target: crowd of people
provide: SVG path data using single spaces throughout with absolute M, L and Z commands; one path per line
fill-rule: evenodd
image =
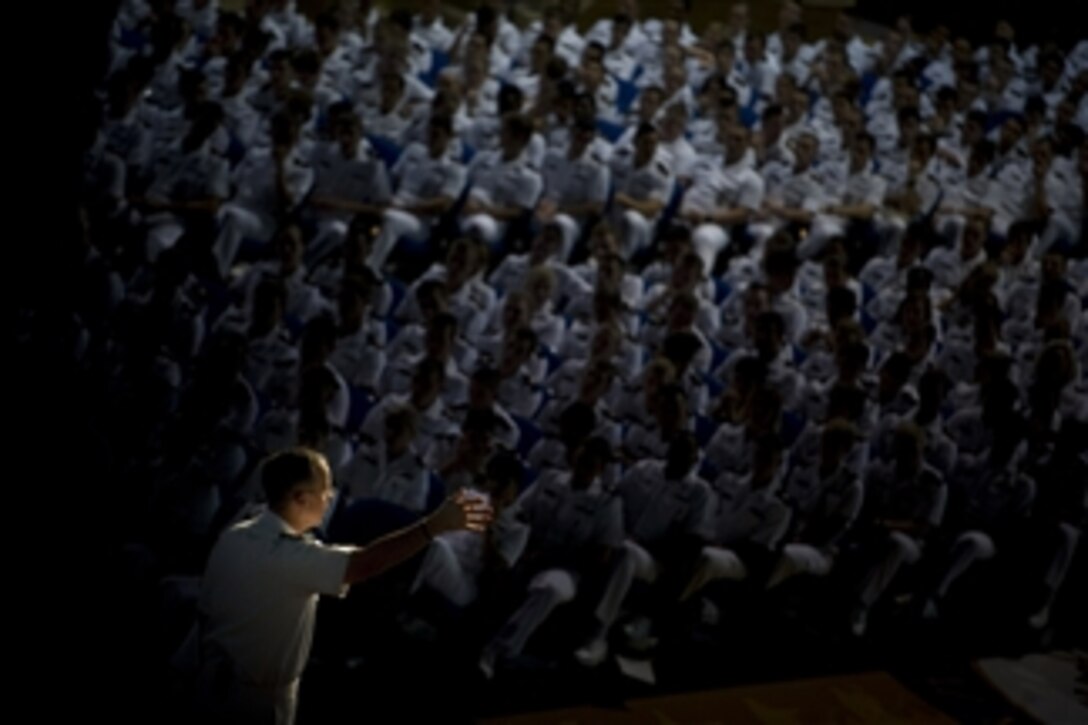
M 905 17 L 878 40 L 860 37 L 844 14 L 829 37 L 811 38 L 796 2 L 784 1 L 773 33 L 751 28 L 748 2 L 735 2 L 705 29 L 690 25 L 691 2 L 672 2 L 666 18 L 642 18 L 635 0 L 588 27 L 578 24 L 579 3 L 560 1 L 522 28 L 493 0 L 455 21 L 437 0 L 386 12 L 357 0 L 308 18 L 289 0 L 248 0 L 243 14 L 220 10 L 216 0 L 124 0 L 111 30 L 109 70 L 100 87 L 101 121 L 87 145 L 74 304 L 56 321 L 59 349 L 109 392 L 113 453 L 146 480 L 143 539 L 165 570 L 198 574 L 217 533 L 261 507 L 260 460 L 292 445 L 323 453 L 337 495 L 318 535 L 353 541 L 359 511 L 382 512 L 399 526 L 463 489 L 488 497 L 496 515 L 490 529 L 439 534 L 420 557 L 405 597 L 438 596 L 458 610 L 477 606 L 498 590 L 516 593 L 479 643 L 478 668 L 490 678 L 562 604 L 588 598 L 586 632 L 573 653 L 584 666 L 599 665 L 618 636 L 644 650 L 679 607 L 696 603 L 709 613 L 722 580 L 759 592 L 842 570 L 852 606 L 841 625 L 864 636 L 871 611 L 909 593 L 920 617 L 939 617 L 973 572 L 1005 566 L 1019 586 L 1036 592 L 1024 624 L 1044 628 L 1085 529 L 1088 474 L 1088 258 L 1084 214 L 1088 201 L 1088 41 L 1024 43 L 1004 21 L 983 42 L 942 24 L 917 31 Z

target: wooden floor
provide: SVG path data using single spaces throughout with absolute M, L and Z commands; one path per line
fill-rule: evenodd
M 683 723 L 726 723 L 735 724 L 780 723 L 784 725 L 810 723 L 925 723 L 931 725 L 951 725 L 954 720 L 925 702 L 884 672 L 874 672 L 851 676 L 819 678 L 628 701 L 622 709 L 576 708 L 481 721 L 485 725 L 667 725 Z

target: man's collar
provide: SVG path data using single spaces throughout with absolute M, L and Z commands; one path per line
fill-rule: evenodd
M 266 508 L 255 520 L 254 526 L 260 530 L 267 532 L 276 536 L 281 536 L 293 539 L 301 539 L 305 535 L 295 530 L 278 514 L 270 508 Z

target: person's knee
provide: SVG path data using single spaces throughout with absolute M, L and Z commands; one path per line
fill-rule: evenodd
M 975 558 L 983 560 L 993 557 L 995 549 L 992 539 L 985 533 L 978 531 L 970 531 L 961 535 L 957 543 L 962 550 L 969 553 Z
M 573 600 L 577 591 L 577 586 L 572 575 L 568 571 L 557 569 L 551 569 L 540 573 L 530 583 L 530 592 L 539 592 L 548 594 L 558 603 L 564 603 Z
M 481 214 L 475 214 L 465 219 L 463 223 L 463 230 L 465 234 L 475 237 L 485 242 L 490 243 L 497 234 L 495 221 L 491 217 Z
M 916 542 L 909 536 L 901 532 L 896 531 L 890 533 L 889 538 L 891 547 L 896 554 L 906 563 L 915 563 L 920 557 L 921 552 Z
M 236 207 L 232 204 L 228 203 L 220 206 L 215 215 L 218 223 L 222 226 L 234 223 L 234 221 L 237 217 Z
M 348 225 L 340 220 L 327 220 L 320 225 L 319 236 L 323 236 L 332 241 L 339 241 L 348 233 Z
M 696 228 L 692 235 L 692 240 L 695 250 L 703 259 L 705 267 L 708 271 L 712 269 L 718 254 L 729 245 L 730 239 L 729 234 L 718 225 L 704 224 Z
M 397 210 L 386 210 L 384 217 L 383 231 L 395 238 L 407 233 L 416 226 L 415 219 L 405 212 Z
M 705 547 L 700 555 L 698 567 L 712 579 L 723 579 L 741 580 L 747 577 L 747 569 L 741 560 L 732 550 L 715 547 Z
M 559 226 L 562 239 L 562 261 L 568 260 L 580 235 L 580 228 L 577 222 L 571 216 L 564 214 L 560 214 L 555 217 L 555 222 Z
M 628 210 L 624 212 L 622 219 L 622 227 L 629 236 L 636 237 L 642 237 L 648 235 L 649 225 L 649 221 L 639 212 L 632 210 Z
M 1062 549 L 1071 552 L 1075 550 L 1079 541 L 1081 533 L 1079 529 L 1068 523 L 1063 522 L 1059 524 L 1059 529 L 1060 545 Z
M 816 576 L 826 575 L 831 570 L 831 558 L 811 546 L 802 544 L 794 545 L 787 545 L 783 553 L 797 571 Z

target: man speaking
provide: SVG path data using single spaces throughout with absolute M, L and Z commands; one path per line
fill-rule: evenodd
M 321 523 L 333 494 L 331 475 L 324 456 L 307 448 L 293 448 L 275 454 L 264 462 L 261 474 L 268 510 L 225 531 L 212 550 L 202 584 L 198 610 L 200 619 L 200 667 L 197 686 L 198 708 L 213 721 L 286 725 L 294 722 L 299 681 L 311 648 L 318 594 L 342 596 L 350 585 L 371 578 L 409 559 L 427 546 L 435 535 L 456 529 L 485 530 L 493 515 L 488 504 L 459 493 L 446 501 L 435 513 L 410 526 L 387 535 L 362 548 L 326 545 L 306 533 Z

